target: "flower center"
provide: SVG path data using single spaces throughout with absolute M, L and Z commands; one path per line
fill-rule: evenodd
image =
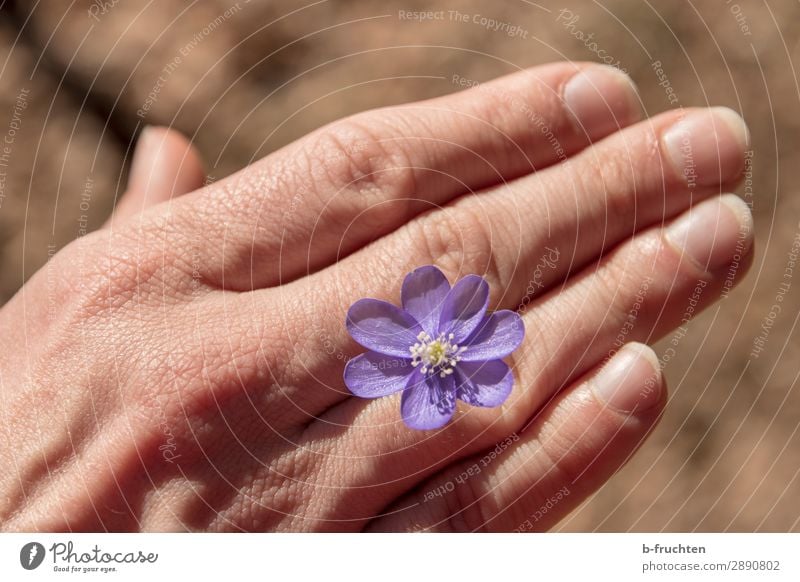
M 411 364 L 415 367 L 421 365 L 420 371 L 424 374 L 438 373 L 441 379 L 453 373 L 456 364 L 460 359 L 460 355 L 465 348 L 452 343 L 454 335 L 441 334 L 435 339 L 424 331 L 419 333 L 417 337 L 419 341 L 409 348 L 412 358 Z

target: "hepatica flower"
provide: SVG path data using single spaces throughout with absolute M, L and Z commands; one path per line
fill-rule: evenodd
M 433 265 L 416 269 L 405 277 L 401 291 L 402 308 L 377 299 L 362 299 L 353 304 L 347 314 L 346 326 L 354 340 L 370 350 L 349 361 L 344 372 L 345 384 L 354 395 L 365 398 L 376 398 L 402 391 L 401 414 L 406 424 L 413 429 L 435 429 L 444 425 L 453 417 L 457 398 L 473 406 L 494 407 L 503 403 L 513 388 L 513 373 L 502 360 L 519 346 L 524 336 L 524 327 L 519 314 L 507 310 L 488 312 L 489 286 L 484 279 L 476 275 L 468 275 L 451 287 L 442 272 Z

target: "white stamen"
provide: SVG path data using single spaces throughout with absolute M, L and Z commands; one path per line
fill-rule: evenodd
M 460 359 L 460 355 L 466 348 L 451 343 L 455 336 L 452 332 L 446 336 L 441 333 L 435 340 L 426 332 L 422 331 L 417 336 L 418 342 L 409 348 L 412 358 L 412 366 L 416 367 L 422 363 L 420 370 L 423 374 L 438 373 L 440 379 L 452 374 L 457 363 Z

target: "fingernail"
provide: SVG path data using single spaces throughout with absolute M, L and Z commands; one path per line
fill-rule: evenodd
M 746 124 L 739 114 L 727 107 L 717 107 L 707 110 L 692 112 L 669 128 L 662 136 L 662 142 L 669 158 L 677 173 L 685 180 L 689 187 L 715 185 L 738 178 L 743 168 L 745 152 L 749 145 L 750 136 Z
M 616 68 L 608 66 L 592 66 L 574 75 L 565 85 L 563 91 L 563 99 L 580 132 L 591 138 L 604 136 L 639 119 L 641 115 L 641 108 L 636 87 L 628 76 Z
M 686 212 L 675 222 L 666 229 L 665 236 L 671 244 L 703 271 L 714 271 L 730 265 L 737 254 L 742 256 L 751 248 L 753 235 L 753 219 L 749 208 L 745 202 L 733 194 L 727 194 L 715 199 L 706 201 Z
M 611 408 L 626 414 L 643 412 L 652 408 L 661 401 L 662 379 L 658 359 L 652 349 L 641 343 L 628 343 L 610 359 L 590 381 L 592 388 L 597 399 Z
M 146 181 L 152 169 L 153 149 L 153 143 L 154 131 L 152 126 L 145 126 L 140 133 L 134 148 L 128 180 L 129 185 L 138 180 Z

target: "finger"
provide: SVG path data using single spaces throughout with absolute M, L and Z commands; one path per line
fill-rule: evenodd
M 187 202 L 183 211 L 193 217 L 186 228 L 202 229 L 203 234 L 226 242 L 208 249 L 209 256 L 201 257 L 208 279 L 235 290 L 275 285 L 315 270 L 389 232 L 420 213 L 468 192 L 534 171 L 565 158 L 586 145 L 640 118 L 639 100 L 629 79 L 614 68 L 587 64 L 560 63 L 517 73 L 460 93 L 415 104 L 367 112 L 336 122 L 269 156 Z
M 442 211 L 428 213 L 401 229 L 330 268 L 307 279 L 307 293 L 316 295 L 319 289 L 337 289 L 337 293 L 327 295 L 331 313 L 341 313 L 359 294 L 380 298 L 389 297 L 399 277 L 421 265 L 436 264 L 454 279 L 469 273 L 480 273 L 489 280 L 497 308 L 516 308 L 528 294 L 539 294 L 643 227 L 676 215 L 691 204 L 736 183 L 741 174 L 749 135 L 742 119 L 726 107 L 707 110 L 673 111 L 623 130 L 558 166 L 476 196 L 461 198 Z
M 327 270 L 274 291 L 287 310 L 282 315 L 295 342 L 310 337 L 308 349 L 311 353 L 322 336 L 335 346 L 349 344 L 341 323 L 342 314 L 358 299 L 365 296 L 393 301 L 403 275 L 428 262 L 441 267 L 453 281 L 466 273 L 482 273 L 490 282 L 493 307 L 514 309 L 523 308 L 553 285 L 646 225 L 660 222 L 722 187 L 719 182 L 735 182 L 741 174 L 748 133 L 740 117 L 725 109 L 668 113 L 618 133 L 577 156 L 574 161 L 555 167 L 483 196 L 462 198 L 445 213 L 430 213 Z M 695 179 L 691 184 L 678 169 L 688 150 Z M 322 393 L 328 404 L 344 397 L 333 390 Z M 668 152 L 676 141 L 681 145 L 674 161 Z M 564 183 L 573 185 L 573 194 L 566 197 Z M 253 307 L 247 304 L 246 313 L 252 313 Z
M 599 488 L 623 465 L 648 435 L 659 418 L 666 400 L 663 379 L 656 354 L 647 345 L 632 343 L 627 345 L 607 363 L 557 396 L 520 432 L 440 473 L 397 502 L 368 527 L 373 531 L 542 531 L 550 528 Z
M 201 188 L 205 179 L 205 173 L 199 153 L 189 141 L 180 133 L 172 129 L 159 127 L 145 127 L 140 136 L 135 148 L 127 188 L 106 225 L 111 225 L 125 221 L 153 206 Z
M 310 449 L 317 450 L 324 434 L 348 426 L 337 442 L 337 453 L 362 459 L 346 476 L 347 486 L 359 488 L 362 509 L 371 505 L 376 512 L 384 495 L 405 491 L 417 481 L 448 464 L 475 453 L 517 430 L 562 387 L 575 380 L 620 346 L 629 341 L 653 342 L 686 321 L 717 299 L 722 291 L 731 288 L 748 268 L 752 245 L 752 218 L 746 205 L 732 194 L 701 203 L 664 228 L 655 227 L 641 233 L 598 263 L 572 278 L 565 287 L 533 302 L 524 310 L 525 342 L 510 358 L 516 379 L 511 396 L 498 408 L 459 407 L 451 423 L 438 431 L 413 431 L 404 426 L 399 413 L 398 395 L 372 400 L 349 398 L 319 415 L 319 420 L 306 431 Z M 303 386 L 319 398 L 344 394 L 346 389 L 338 384 Z M 331 358 L 323 355 L 306 360 L 313 368 L 331 366 Z M 302 401 L 311 410 L 311 399 Z

